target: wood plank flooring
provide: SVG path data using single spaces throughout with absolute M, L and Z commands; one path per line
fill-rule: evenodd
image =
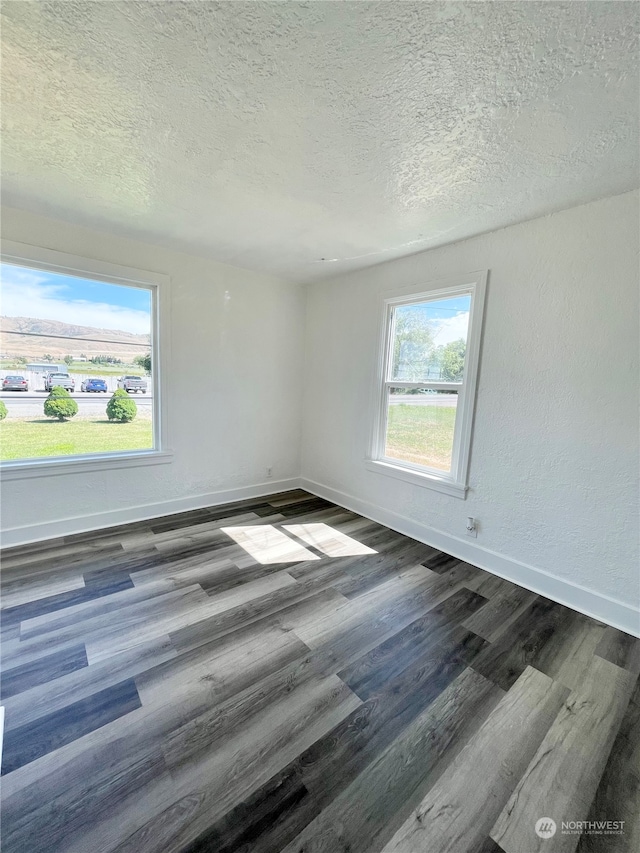
M 300 490 L 6 550 L 2 557 L 2 703 L 6 710 L 2 780 L 2 850 L 6 853 L 442 853 L 631 853 L 640 845 L 640 641 Z M 623 832 L 575 831 L 578 821 L 624 821 Z M 542 816 L 557 823 L 554 837 L 539 838 L 534 825 Z

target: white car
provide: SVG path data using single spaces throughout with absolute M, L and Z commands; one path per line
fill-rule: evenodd
M 143 393 L 147 393 L 147 382 L 141 376 L 127 375 L 118 379 L 118 388 L 126 391 L 129 393 L 141 391 Z

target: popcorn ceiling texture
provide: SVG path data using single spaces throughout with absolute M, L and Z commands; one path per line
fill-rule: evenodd
M 638 186 L 638 4 L 622 2 L 431 3 L 77 2 L 12 2 L 3 4 L 3 187 L 5 203 L 300 281 L 335 275 Z

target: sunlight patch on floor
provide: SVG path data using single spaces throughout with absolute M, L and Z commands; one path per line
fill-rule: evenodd
M 227 527 L 221 529 L 246 551 L 254 559 L 259 563 L 264 565 L 269 564 L 307 561 L 320 559 L 321 558 L 305 548 L 271 525 L 262 525 L 258 526 L 249 526 Z
M 322 523 L 308 523 L 304 524 L 283 525 L 283 529 L 330 557 L 343 557 L 377 553 L 376 551 L 326 524 Z

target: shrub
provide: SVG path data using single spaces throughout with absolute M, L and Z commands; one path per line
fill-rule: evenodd
M 0 420 L 3 420 L 7 415 L 7 410 L 6 406 L 4 402 L 0 400 Z
M 129 396 L 127 392 L 122 389 L 119 389 L 114 392 L 107 405 L 106 411 L 109 421 L 130 422 L 137 416 L 137 405 Z
M 56 418 L 61 421 L 65 420 L 76 415 L 78 411 L 78 406 L 75 400 L 73 400 L 68 392 L 59 386 L 55 386 L 45 401 L 44 406 L 44 413 L 47 417 Z

